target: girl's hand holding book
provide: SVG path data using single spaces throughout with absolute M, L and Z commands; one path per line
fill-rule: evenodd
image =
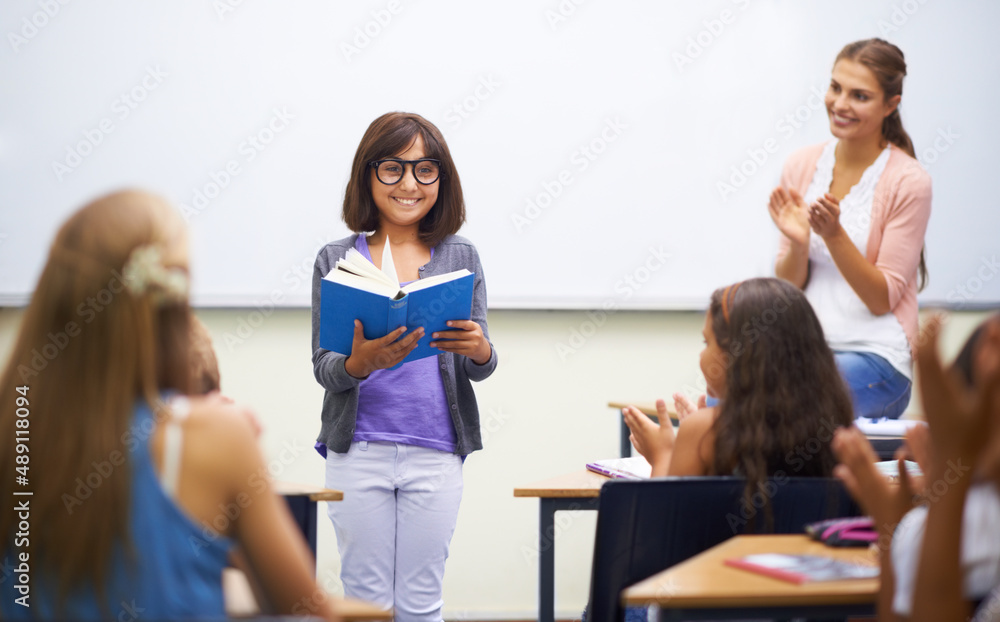
M 355 320 L 354 336 L 351 353 L 345 362 L 345 368 L 351 376 L 361 379 L 365 378 L 377 369 L 388 369 L 401 362 L 417 345 L 418 340 L 423 336 L 423 328 L 418 328 L 405 335 L 406 327 L 401 327 L 378 339 L 368 340 L 364 339 L 362 322 Z
M 478 365 L 483 365 L 490 360 L 492 353 L 492 348 L 482 332 L 482 328 L 477 322 L 470 320 L 454 320 L 448 322 L 448 326 L 457 330 L 441 331 L 433 333 L 430 345 L 443 351 L 464 355 L 471 359 Z

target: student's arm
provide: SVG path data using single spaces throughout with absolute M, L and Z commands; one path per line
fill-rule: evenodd
M 714 448 L 714 437 L 712 428 L 717 412 L 717 408 L 703 408 L 684 418 L 679 425 L 673 454 L 666 474 L 672 476 L 701 476 L 709 474 L 712 470 L 712 464 Z
M 856 427 L 838 429 L 833 439 L 832 447 L 840 463 L 834 470 L 834 474 L 843 481 L 847 489 L 868 515 L 872 517 L 879 535 L 878 544 L 881 571 L 877 608 L 879 622 L 896 622 L 902 619 L 893 612 L 893 600 L 895 592 L 895 574 L 891 556 L 893 536 L 896 528 L 902 518 L 912 507 L 912 492 L 905 465 L 899 464 L 900 481 L 898 486 L 892 486 L 875 465 L 877 458 L 867 438 Z
M 332 609 L 331 600 L 316 584 L 312 576 L 310 553 L 284 502 L 272 489 L 267 468 L 257 446 L 252 428 L 245 417 L 238 414 L 239 407 L 219 408 L 210 403 L 191 408 L 193 423 L 185 428 L 196 431 L 184 440 L 188 447 L 183 468 L 193 467 L 185 479 L 191 497 L 193 488 L 220 486 L 213 507 L 237 508 L 235 519 L 227 509 L 227 534 L 236 540 L 246 561 L 250 582 L 259 585 L 264 597 L 262 605 L 269 605 L 279 614 L 319 616 L 332 621 L 340 620 Z M 220 522 L 203 515 L 199 518 L 209 526 Z M 214 484 L 201 484 L 210 479 Z
M 944 481 L 949 485 L 947 491 L 929 506 L 915 585 L 911 619 L 915 622 L 965 619 L 971 611 L 963 592 L 964 576 L 961 563 L 963 513 L 973 471 L 988 438 L 1000 430 L 990 429 L 991 412 L 1000 383 L 1000 368 L 985 370 L 987 374 L 974 391 L 965 389 L 955 374 L 944 372 L 936 347 L 942 321 L 937 315 L 929 321 L 917 351 L 917 365 L 921 389 L 921 396 L 933 443 L 928 481 Z M 955 473 L 952 464 L 964 464 L 970 466 L 965 473 Z

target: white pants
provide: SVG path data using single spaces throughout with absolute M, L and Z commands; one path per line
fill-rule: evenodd
M 328 513 L 335 528 L 341 560 L 341 576 L 346 596 L 362 599 L 386 607 L 395 607 L 395 621 L 408 622 L 412 620 L 440 622 L 442 618 L 444 567 L 455 526 L 463 489 L 462 460 L 458 455 L 411 445 L 363 441 L 353 443 L 346 455 L 328 451 L 326 466 L 326 487 L 344 492 L 343 501 L 327 503 Z

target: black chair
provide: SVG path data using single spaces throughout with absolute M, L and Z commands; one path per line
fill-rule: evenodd
M 637 481 L 613 480 L 603 485 L 600 495 L 587 622 L 620 622 L 625 618 L 620 596 L 623 589 L 739 534 L 746 533 L 801 533 L 807 523 L 828 518 L 861 515 L 861 511 L 838 479 L 829 478 L 794 478 L 772 479 L 754 498 L 750 508 L 743 501 L 745 480 L 737 477 L 682 477 Z M 773 522 L 769 524 L 762 505 L 765 498 L 770 500 Z

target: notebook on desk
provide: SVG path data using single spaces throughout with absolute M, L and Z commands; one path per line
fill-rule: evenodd
M 633 457 L 598 460 L 587 464 L 586 468 L 591 471 L 616 479 L 648 479 L 651 475 L 651 466 L 643 456 L 634 456 Z
M 869 437 L 903 437 L 908 429 L 917 425 L 927 425 L 923 421 L 911 419 L 899 419 L 895 420 L 883 419 L 870 419 L 863 417 L 859 417 L 855 419 L 854 425 L 863 433 Z

